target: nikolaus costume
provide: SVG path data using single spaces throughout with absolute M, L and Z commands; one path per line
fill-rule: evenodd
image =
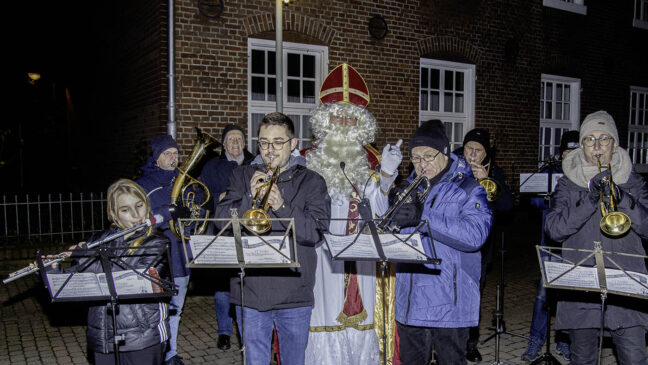
M 365 108 L 369 101 L 369 94 L 366 84 L 358 72 L 346 63 L 332 70 L 322 84 L 320 92 L 321 105 L 312 112 L 311 120 L 313 133 L 317 139 L 314 149 L 306 151 L 307 167 L 320 173 L 326 179 L 331 200 L 331 219 L 360 218 L 357 207 L 360 197 L 342 177 L 339 162 L 345 161 L 347 173 L 361 194 L 367 197 L 374 215 L 380 216 L 388 209 L 389 203 L 385 192 L 397 174 L 389 181 L 380 182 L 381 172 L 375 169 L 380 161 L 377 151 L 369 145 L 374 139 L 376 127 L 374 118 Z M 315 304 L 312 311 L 309 337 L 306 355 L 306 364 L 380 364 L 382 345 L 379 340 L 382 334 L 382 326 L 374 326 L 374 323 L 382 323 L 381 292 L 381 282 L 376 280 L 378 271 L 375 262 L 357 261 L 333 261 L 326 245 L 317 246 L 318 260 L 314 290 Z M 389 301 L 387 311 L 388 352 L 387 357 L 390 364 L 393 357 L 395 324 L 393 310 L 393 287 L 395 271 L 392 266 L 386 284 Z M 357 152 L 355 164 L 328 143 L 327 136 L 347 141 Z M 329 233 L 336 235 L 357 234 L 357 224 L 341 220 L 330 220 Z M 357 120 L 356 126 L 337 126 L 329 122 L 332 115 L 351 116 Z M 321 164 L 321 160 L 327 160 L 328 164 Z M 340 184 L 348 184 L 343 189 Z

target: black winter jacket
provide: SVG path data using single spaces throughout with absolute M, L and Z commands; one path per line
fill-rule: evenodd
M 633 170 L 626 183 L 618 185 L 623 197 L 618 205 L 618 210 L 625 213 L 631 218 L 632 228 L 626 235 L 613 238 L 607 237 L 601 232 L 599 224 L 602 216 L 599 205 L 588 198 L 589 190 L 576 184 L 564 176 L 558 181 L 551 207 L 546 217 L 545 231 L 552 240 L 563 243 L 563 248 L 587 249 L 591 251 L 594 247 L 593 241 L 600 241 L 604 251 L 622 252 L 632 254 L 647 255 L 641 240 L 648 238 L 648 188 L 643 178 Z M 561 299 L 558 303 L 556 329 L 600 328 L 600 307 L 601 301 L 599 293 L 588 293 L 579 291 L 561 292 Z M 612 330 L 636 326 L 648 327 L 648 308 L 643 300 L 616 295 L 609 295 L 606 301 L 605 314 L 605 327 Z M 611 258 L 626 270 L 644 273 L 648 273 L 643 259 L 625 256 L 615 255 Z M 574 262 L 578 262 L 590 253 L 573 251 L 562 251 L 563 257 Z M 584 265 L 595 266 L 594 257 L 584 263 Z M 616 268 L 610 262 L 606 260 L 605 267 Z
M 119 351 L 137 351 L 167 341 L 169 331 L 167 299 L 159 298 L 125 300 L 118 303 L 117 326 L 117 333 L 125 335 L 125 340 L 119 347 Z M 106 353 L 112 353 L 114 338 L 112 315 L 105 303 L 89 307 L 87 334 L 88 347 L 95 352 Z M 151 265 L 156 268 L 162 278 L 169 277 L 166 254 L 162 256 L 162 260 L 152 261 L 161 250 L 165 250 L 169 242 L 166 236 L 154 232 L 142 242 L 140 248 L 132 253 L 136 255 L 142 253 L 152 254 L 144 256 L 126 256 L 122 258 L 126 263 L 134 267 L 143 269 Z M 122 247 L 131 243 L 146 232 L 140 231 L 135 233 L 126 240 L 122 237 L 103 244 L 107 247 Z M 112 226 L 107 230 L 91 238 L 89 242 L 96 241 L 119 231 L 118 227 Z M 96 260 L 83 272 L 103 272 L 100 261 Z M 86 257 L 78 259 L 76 267 L 85 266 L 91 258 Z M 128 270 L 128 268 L 113 264 L 112 271 Z M 155 245 L 163 248 L 150 247 Z
M 270 208 L 270 218 L 294 218 L 298 259 L 301 267 L 297 269 L 273 268 L 247 269 L 244 281 L 244 294 L 245 306 L 261 311 L 312 306 L 314 302 L 313 292 L 315 271 L 317 263 L 317 255 L 314 247 L 322 240 L 329 224 L 330 214 L 330 200 L 324 179 L 317 173 L 306 168 L 303 157 L 291 156 L 291 166 L 279 176 L 277 184 L 284 200 L 284 205 L 276 211 Z M 262 157 L 258 156 L 251 165 L 242 166 L 234 170 L 225 197 L 216 208 L 215 217 L 222 218 L 231 218 L 230 208 L 237 208 L 239 217 L 252 205 L 253 195 L 250 188 L 250 181 L 255 171 L 265 171 L 265 165 L 260 162 Z M 231 302 L 240 306 L 240 279 L 236 277 L 230 281 L 231 295 Z M 266 235 L 275 235 L 284 234 L 286 222 L 275 221 L 272 228 Z

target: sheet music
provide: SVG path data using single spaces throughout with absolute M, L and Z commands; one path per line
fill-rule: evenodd
M 576 287 L 598 289 L 600 288 L 597 271 L 596 267 L 589 267 L 577 266 L 575 267 L 571 264 L 547 261 L 543 261 L 545 270 L 545 275 L 547 283 L 546 287 L 555 286 Z M 556 277 L 573 268 L 575 268 L 563 276 L 557 279 Z
M 416 260 L 425 260 L 428 258 L 420 252 L 424 252 L 422 245 L 420 234 L 414 234 L 411 238 L 406 241 L 406 243 L 401 241 L 406 239 L 410 234 L 381 234 L 379 237 L 385 256 L 391 259 Z
M 648 297 L 648 287 L 648 275 L 640 273 L 627 271 L 626 272 L 638 281 L 643 284 L 643 286 L 633 280 L 625 274 L 622 270 L 606 268 L 605 273 L 607 286 L 608 290 L 621 292 L 623 293 L 636 294 Z
M 243 238 L 242 239 L 242 246 L 245 263 L 250 264 L 279 263 L 290 263 L 290 242 L 288 237 L 278 236 L 263 236 L 263 238 L 254 236 L 248 236 Z M 275 250 L 279 250 L 282 254 L 281 254 Z
M 547 192 L 548 185 L 547 183 L 548 177 L 548 173 L 520 173 L 520 184 L 521 182 L 520 191 L 522 193 Z M 558 180 L 564 175 L 560 173 L 552 173 L 552 190 L 555 190 L 556 185 Z
M 336 235 L 326 234 L 324 236 L 333 256 L 336 256 L 342 258 L 348 257 L 349 258 L 365 258 L 380 259 L 378 253 L 370 235 L 363 234 L 357 235 L 340 236 Z M 358 237 L 357 241 L 340 254 L 340 252 L 353 242 L 356 237 Z
M 189 242 L 191 252 L 195 264 L 238 264 L 238 262 L 234 237 L 220 236 L 218 237 L 210 235 L 192 235 Z M 214 242 L 199 256 L 199 253 L 212 241 Z
M 57 298 L 83 297 L 109 296 L 110 294 L 105 273 L 85 273 L 75 273 L 58 295 Z M 139 275 L 131 270 L 113 271 L 113 277 L 117 294 L 119 295 L 153 293 L 153 283 L 149 280 Z M 63 285 L 71 273 L 56 274 L 47 274 L 48 283 L 51 295 L 54 296 Z

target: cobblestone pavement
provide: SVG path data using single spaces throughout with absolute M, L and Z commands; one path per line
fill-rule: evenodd
M 34 275 L 14 281 L 6 285 L 0 284 L 0 364 L 86 364 L 85 313 L 82 305 L 70 303 L 51 304 L 45 291 Z M 534 248 L 536 233 L 525 221 L 525 216 L 520 216 L 508 230 L 505 260 L 504 318 L 506 330 L 519 334 L 528 335 L 531 316 L 539 275 Z M 178 342 L 179 352 L 186 364 L 242 364 L 237 337 L 232 336 L 232 350 L 222 351 L 216 348 L 217 328 L 213 297 L 206 288 L 213 272 L 194 270 L 191 288 L 182 317 Z M 488 274 L 482 304 L 480 329 L 482 340 L 492 334 L 490 330 L 495 304 L 496 284 L 500 281 L 499 258 L 495 255 L 493 267 Z M 527 345 L 526 339 L 507 334 L 500 334 L 499 360 L 503 364 L 525 364 L 520 358 Z M 496 341 L 493 339 L 478 347 L 484 359 L 480 364 L 490 364 L 494 362 Z M 0 277 L 5 278 L 8 273 L 24 266 L 26 262 L 8 261 L 0 263 Z M 602 364 L 616 364 L 610 344 L 604 346 Z M 564 364 L 568 364 L 555 351 L 552 335 L 552 354 Z

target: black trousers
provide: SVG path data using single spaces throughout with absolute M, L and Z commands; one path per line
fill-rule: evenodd
M 120 352 L 120 365 L 161 365 L 164 361 L 164 354 L 166 347 L 166 342 L 165 342 L 140 350 L 134 351 Z M 104 353 L 94 352 L 95 365 L 111 365 L 115 364 L 115 357 L 114 353 Z
M 466 342 L 468 338 L 468 328 L 439 328 L 408 326 L 397 322 L 399 338 L 399 351 L 402 364 L 413 365 L 426 365 L 430 362 L 432 350 L 434 347 L 439 365 L 457 365 L 466 364 Z

